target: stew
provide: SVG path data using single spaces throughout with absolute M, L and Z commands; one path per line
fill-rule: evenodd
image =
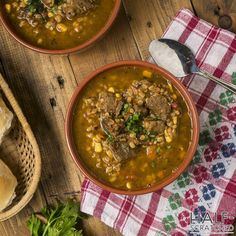
M 81 93 L 76 106 L 73 118 L 73 133 L 74 141 L 80 157 L 93 175 L 114 187 L 120 189 L 135 190 L 149 187 L 156 183 L 158 183 L 176 171 L 183 160 L 188 149 L 191 138 L 191 120 L 188 113 L 188 109 L 182 97 L 177 90 L 165 79 L 150 69 L 140 67 L 126 66 L 112 69 L 102 73 L 88 83 Z
M 106 23 L 114 7 L 115 0 L 4 0 L 5 6 L 5 11 L 11 23 L 16 31 L 26 40 L 30 43 L 36 46 L 47 49 L 65 49 L 74 47 L 80 45 L 97 34 Z

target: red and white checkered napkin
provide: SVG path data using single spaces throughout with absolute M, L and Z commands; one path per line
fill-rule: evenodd
M 129 236 L 138 235 L 142 236 L 149 235 L 212 235 L 216 232 L 225 236 L 227 231 L 233 230 L 231 224 L 236 216 L 236 109 L 235 96 L 221 87 L 210 81 L 197 75 L 182 78 L 182 82 L 189 90 L 196 104 L 199 113 L 201 124 L 201 130 L 198 150 L 190 166 L 177 180 L 160 191 L 140 196 L 127 196 L 114 194 L 101 189 L 86 179 L 82 187 L 81 211 L 99 218 L 108 225 L 119 230 L 123 234 Z M 163 37 L 177 40 L 189 46 L 195 54 L 198 66 L 218 77 L 230 82 L 231 76 L 236 69 L 236 35 L 227 31 L 218 28 L 196 17 L 189 10 L 181 9 L 168 28 Z M 221 219 L 224 224 L 219 224 Z M 220 217 L 223 213 L 224 217 Z

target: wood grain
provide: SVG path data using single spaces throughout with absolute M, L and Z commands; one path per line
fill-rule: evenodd
M 192 0 L 192 3 L 196 13 L 200 17 L 205 20 L 210 22 L 215 25 L 220 27 L 231 31 L 236 32 L 236 0 L 207 0 L 209 1 L 201 0 Z
M 191 10 L 191 4 L 189 0 L 148 0 L 150 1 L 142 0 L 136 1 L 134 5 L 133 0 L 125 0 L 124 3 L 127 15 L 129 16 L 131 29 L 140 52 L 142 59 L 146 60 L 149 56 L 148 49 L 149 44 L 153 39 L 160 38 L 173 18 L 176 14 L 182 7 L 187 8 Z
M 33 199 L 30 203 L 20 214 L 5 222 L 0 224 L 0 235 L 7 236 L 17 235 L 22 236 L 29 235 L 26 225 L 26 220 L 32 212 L 37 211 L 45 204 L 54 202 L 56 198 L 76 197 L 79 201 L 80 195 L 80 188 L 82 177 L 69 155 L 64 136 L 64 121 L 68 102 L 76 86 L 88 74 L 95 69 L 103 65 L 117 60 L 134 59 L 146 59 L 148 55 L 147 48 L 150 41 L 161 36 L 172 18 L 181 7 L 191 8 L 190 0 L 141 0 L 137 1 L 129 0 L 124 0 L 122 9 L 117 20 L 112 28 L 104 38 L 94 46 L 82 53 L 79 53 L 68 56 L 51 56 L 39 54 L 26 49 L 15 42 L 0 25 L 0 71 L 4 72 L 6 78 L 31 126 L 34 133 L 39 144 L 42 156 L 43 166 L 42 176 L 39 188 Z M 83 221 L 83 226 L 85 235 L 103 236 L 120 235 L 118 232 L 106 226 L 94 217 L 90 217 Z
M 125 12 L 123 7 L 122 7 L 119 14 L 118 18 L 112 28 L 106 36 L 99 42 L 88 50 L 82 53 L 76 54 L 69 56 L 73 70 L 76 78 L 78 82 L 85 76 L 97 68 L 109 63 L 119 60 L 140 59 L 140 56 L 130 28 L 128 22 Z

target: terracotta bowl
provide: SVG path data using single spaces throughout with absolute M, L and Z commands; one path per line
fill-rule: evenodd
M 76 89 L 70 101 L 66 117 L 65 125 L 65 129 L 66 139 L 71 155 L 74 161 L 84 175 L 94 183 L 104 189 L 115 193 L 129 195 L 135 195 L 144 194 L 156 191 L 160 189 L 174 181 L 186 168 L 188 166 L 194 155 L 198 144 L 199 134 L 199 120 L 197 111 L 194 103 L 189 93 L 185 87 L 171 74 L 162 68 L 147 62 L 139 61 L 120 61 L 105 66 L 96 70 L 87 77 L 81 83 Z M 185 101 L 188 108 L 192 123 L 192 136 L 190 141 L 190 145 L 184 160 L 179 167 L 177 171 L 168 177 L 163 180 L 163 182 L 159 183 L 148 188 L 137 190 L 124 190 L 118 189 L 107 184 L 103 181 L 96 178 L 92 175 L 90 171 L 81 159 L 76 149 L 73 138 L 72 131 L 72 125 L 74 110 L 76 106 L 78 97 L 80 93 L 90 80 L 94 78 L 99 74 L 105 71 L 122 66 L 135 66 L 153 69 L 157 74 L 161 75 L 172 83 L 175 88 L 179 91 Z
M 106 34 L 113 24 L 119 12 L 119 11 L 121 4 L 121 0 L 115 0 L 115 4 L 112 12 L 111 13 L 109 18 L 103 28 L 96 34 L 93 37 L 86 41 L 84 43 L 72 48 L 53 50 L 38 47 L 34 45 L 33 45 L 23 38 L 15 31 L 13 26 L 12 26 L 3 10 L 4 8 L 4 2 L 0 1 L 0 21 L 12 37 L 21 44 L 26 47 L 37 52 L 48 54 L 57 55 L 61 55 L 68 54 L 84 50 L 91 46 L 100 39 Z

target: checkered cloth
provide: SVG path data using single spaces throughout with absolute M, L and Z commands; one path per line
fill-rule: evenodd
M 188 88 L 195 102 L 200 116 L 201 130 L 198 149 L 188 169 L 175 181 L 160 191 L 140 196 L 128 196 L 113 194 L 100 188 L 86 179 L 82 186 L 81 210 L 100 219 L 108 225 L 118 230 L 123 234 L 129 236 L 138 235 L 143 236 L 150 235 L 173 235 L 177 236 L 194 235 L 211 235 L 215 232 L 222 235 L 226 235 L 225 231 L 232 230 L 230 225 L 236 216 L 236 109 L 235 96 L 213 82 L 197 75 L 181 78 L 182 83 Z M 220 29 L 196 17 L 188 9 L 181 9 L 164 34 L 163 37 L 177 40 L 191 48 L 195 55 L 198 66 L 219 78 L 231 82 L 233 73 L 236 69 L 236 35 L 225 30 Z M 219 223 L 209 222 L 214 220 L 223 221 L 225 229 L 220 229 Z M 227 219 L 221 218 L 222 212 Z M 200 219 L 204 221 L 201 225 Z

